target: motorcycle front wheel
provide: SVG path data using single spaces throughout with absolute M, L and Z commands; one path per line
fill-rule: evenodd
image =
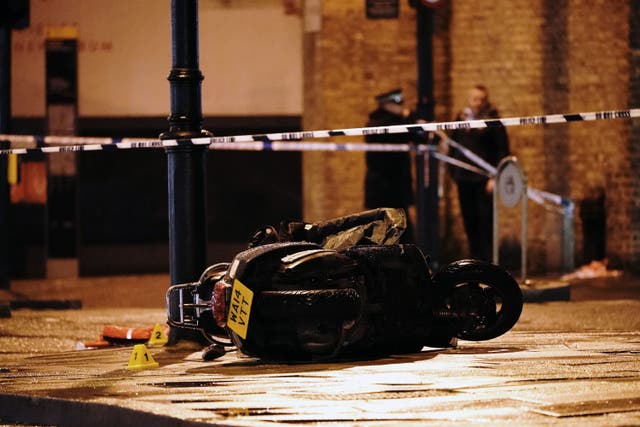
M 507 272 L 499 266 L 483 261 L 471 259 L 465 259 L 448 264 L 436 273 L 433 278 L 438 300 L 434 312 L 435 321 L 443 321 L 447 323 L 453 335 L 464 340 L 480 341 L 492 339 L 505 333 L 513 327 L 518 320 L 522 310 L 523 302 L 522 293 L 516 280 Z

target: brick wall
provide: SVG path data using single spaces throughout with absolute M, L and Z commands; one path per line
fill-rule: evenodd
M 541 12 L 544 24 L 544 28 L 541 33 L 543 56 L 541 75 L 542 83 L 542 113 L 562 113 L 570 111 L 569 102 L 569 73 L 567 59 L 569 52 L 568 29 L 567 25 L 569 12 L 568 5 L 568 0 L 543 0 Z M 569 126 L 561 125 L 543 127 L 541 138 L 543 148 L 542 156 L 544 176 L 541 184 L 543 189 L 566 197 L 570 196 L 570 183 L 566 176 L 566 171 L 570 169 L 569 155 Z M 544 214 L 545 226 L 542 231 L 546 240 L 541 248 L 546 252 L 544 259 L 547 269 L 559 271 L 563 269 L 562 236 L 558 231 L 562 229 L 562 217 L 556 212 L 546 210 Z
M 465 89 L 476 81 L 486 84 L 491 90 L 492 98 L 504 116 L 518 116 L 626 108 L 629 104 L 629 22 L 637 22 L 630 19 L 629 2 L 545 0 L 541 1 L 494 1 L 481 9 L 467 2 L 453 2 L 451 33 L 452 45 L 452 97 L 457 105 L 464 102 Z M 529 185 L 571 198 L 577 205 L 575 220 L 575 262 L 583 263 L 584 240 L 579 202 L 602 189 L 606 192 L 607 234 L 607 255 L 613 263 L 630 259 L 633 224 L 630 213 L 633 202 L 631 192 L 633 175 L 630 163 L 629 121 L 608 121 L 546 126 L 509 128 L 511 148 L 521 161 L 528 176 Z M 529 202 L 529 266 L 534 271 L 559 269 L 560 216 Z M 518 224 L 513 222 L 505 226 L 506 233 L 514 235 Z
M 569 50 L 567 57 L 567 67 L 569 71 L 569 108 L 573 111 L 587 111 L 623 108 L 628 105 L 629 69 L 629 2 L 592 2 L 570 1 L 569 6 L 568 30 Z M 606 199 L 606 214 L 607 256 L 618 265 L 631 254 L 630 239 L 632 225 L 628 213 L 631 202 L 631 171 L 629 161 L 629 121 L 612 120 L 569 125 L 569 167 L 567 175 L 572 199 L 581 201 L 596 189 L 604 188 Z M 579 261 L 584 243 L 582 239 L 582 224 L 578 210 L 576 241 L 576 254 Z
M 469 88 L 476 83 L 485 84 L 503 117 L 617 109 L 637 105 L 640 98 L 638 16 L 640 7 L 630 1 L 526 0 L 500 0 L 482 2 L 442 1 L 436 13 L 434 41 L 434 90 L 437 120 L 451 120 L 457 111 L 465 105 Z M 401 17 L 396 20 L 366 20 L 363 0 L 324 0 L 322 4 L 322 27 L 319 32 L 305 34 L 305 95 L 304 128 L 313 129 L 362 126 L 373 106 L 373 94 L 397 87 L 404 87 L 410 107 L 415 103 L 415 10 L 400 0 Z M 640 164 L 640 149 L 636 148 L 640 133 L 638 121 L 613 121 L 508 128 L 512 151 L 524 165 L 530 186 L 560 194 L 574 200 L 578 208 L 575 216 L 576 262 L 581 264 L 584 245 L 579 203 L 599 188 L 606 192 L 607 234 L 607 254 L 614 263 L 630 266 L 640 255 L 640 180 L 635 172 Z M 362 209 L 364 164 L 362 154 L 337 154 L 305 153 L 304 158 L 304 210 L 306 219 L 318 219 Z M 560 269 L 560 215 L 529 202 L 529 266 L 533 272 Z M 455 187 L 445 174 L 442 184 L 444 195 L 441 205 L 441 236 L 443 261 L 466 255 L 466 243 L 460 218 Z M 518 210 L 501 215 L 503 237 L 516 239 L 520 236 Z
M 631 233 L 627 237 L 630 241 L 630 254 L 625 257 L 628 268 L 637 272 L 640 268 L 640 176 L 637 172 L 640 168 L 640 121 L 634 119 L 631 124 L 630 137 L 627 142 L 631 174 L 630 179 L 630 201 L 624 205 L 631 224 Z M 630 5 L 629 22 L 629 50 L 628 55 L 630 63 L 629 68 L 630 75 L 629 84 L 629 107 L 637 108 L 640 104 L 640 3 L 632 1 Z
M 491 100 L 498 109 L 503 117 L 539 114 L 542 110 L 542 83 L 541 74 L 543 59 L 543 52 L 541 40 L 542 5 L 540 1 L 485 1 L 480 8 L 476 2 L 452 2 L 450 31 L 452 56 L 450 71 L 454 110 L 458 111 L 466 105 L 469 89 L 476 84 L 483 84 L 488 87 Z M 507 128 L 511 150 L 522 163 L 528 176 L 529 185 L 540 188 L 545 175 L 542 148 L 538 142 L 542 139 L 542 127 L 531 127 Z M 535 206 L 530 206 L 529 237 L 528 249 L 532 260 L 541 260 L 542 231 L 544 223 L 538 219 L 543 218 Z M 500 228 L 501 240 L 520 242 L 520 209 L 500 212 Z M 457 205 L 455 186 L 450 186 L 449 196 L 453 199 L 451 216 L 460 223 Z M 519 256 L 515 253 L 510 256 L 517 262 Z
M 399 19 L 367 20 L 362 0 L 327 0 L 322 2 L 322 25 L 320 31 L 305 33 L 304 65 L 305 73 L 304 116 L 303 123 L 304 129 L 326 129 L 364 126 L 368 117 L 368 113 L 376 107 L 374 98 L 376 94 L 400 87 L 405 91 L 407 105 L 415 105 L 416 72 L 415 57 L 415 11 L 405 2 L 401 2 Z M 363 209 L 364 180 L 365 166 L 363 153 L 303 153 L 303 203 L 305 220 L 317 220 L 347 214 Z M 363 138 L 341 138 L 336 141 L 360 142 Z

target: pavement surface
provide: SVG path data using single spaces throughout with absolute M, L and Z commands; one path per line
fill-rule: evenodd
M 148 346 L 148 351 L 160 367 L 134 371 L 126 369 L 133 348 L 129 346 L 80 351 L 81 343 L 97 339 L 105 324 L 146 328 L 165 321 L 164 294 L 170 280 L 166 275 L 14 281 L 9 290 L 0 290 L 0 301 L 39 299 L 82 300 L 82 309 L 54 310 L 14 309 L 9 318 L 0 318 L 0 425 L 183 426 L 271 426 L 278 424 L 353 426 L 473 425 L 640 425 L 640 278 L 627 276 L 571 281 L 569 300 L 525 304 L 520 321 L 508 334 L 486 342 L 460 341 L 457 348 L 445 349 L 424 348 L 420 353 L 369 360 L 345 360 L 329 363 L 289 364 L 268 363 L 231 352 L 216 361 L 202 361 L 200 347 L 185 340 L 174 346 Z

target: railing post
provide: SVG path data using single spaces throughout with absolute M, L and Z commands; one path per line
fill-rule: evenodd
M 571 200 L 563 198 L 562 201 L 562 255 L 563 259 L 562 272 L 567 273 L 573 271 L 575 267 L 574 264 L 574 208 L 575 208 L 574 204 Z

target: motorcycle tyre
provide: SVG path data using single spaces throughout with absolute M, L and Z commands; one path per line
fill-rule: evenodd
M 433 280 L 438 290 L 439 294 L 449 298 L 457 286 L 463 284 L 471 282 L 478 282 L 490 287 L 502 297 L 502 305 L 496 322 L 488 328 L 472 331 L 456 331 L 454 335 L 461 339 L 475 341 L 482 341 L 492 339 L 504 334 L 514 326 L 520 317 L 523 305 L 522 293 L 516 280 L 507 272 L 498 266 L 481 260 L 465 259 L 448 264 L 435 274 Z

